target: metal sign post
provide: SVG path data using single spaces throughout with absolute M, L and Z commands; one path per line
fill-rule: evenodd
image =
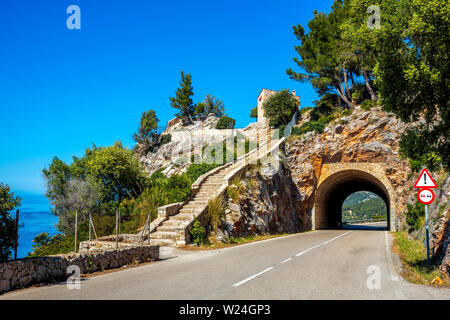
M 427 261 L 430 265 L 430 258 L 429 235 L 429 226 L 428 209 L 428 205 L 432 203 L 435 199 L 435 195 L 431 188 L 437 188 L 437 185 L 426 168 L 424 168 L 414 186 L 414 188 L 418 188 L 420 189 L 417 194 L 417 198 L 421 203 L 425 205 L 425 217 L 426 239 Z
M 430 264 L 430 256 L 429 239 L 429 232 L 428 215 L 428 205 L 425 205 L 425 215 L 426 233 L 426 241 L 427 259 L 427 263 Z

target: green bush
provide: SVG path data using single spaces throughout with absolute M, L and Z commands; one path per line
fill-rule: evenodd
M 16 226 L 14 217 L 10 213 L 11 211 L 20 206 L 21 199 L 15 196 L 13 192 L 11 192 L 10 187 L 1 183 L 0 184 L 0 262 L 4 262 L 10 259 L 11 251 L 14 247 L 16 236 Z
M 310 131 L 316 131 L 320 133 L 322 133 L 325 127 L 325 124 L 322 123 L 317 121 L 310 121 L 305 123 L 298 129 L 300 130 L 300 134 L 302 134 L 306 133 Z
M 212 164 L 202 163 L 200 164 L 191 164 L 188 169 L 186 173 L 192 182 L 192 183 L 196 181 L 199 177 L 208 172 L 219 166 L 218 164 L 214 163 Z
M 318 121 L 319 122 L 325 125 L 334 120 L 335 118 L 335 116 L 331 114 L 330 115 L 321 117 Z
M 220 225 L 221 221 L 221 219 L 225 217 L 226 202 L 223 196 L 219 195 L 219 196 L 213 199 L 208 201 L 208 208 L 207 217 L 210 231 L 216 231 Z
M 217 123 L 216 128 L 217 129 L 234 129 L 235 125 L 235 120 L 227 116 L 222 116 Z
M 353 110 L 351 109 L 344 109 L 346 110 L 342 111 L 341 115 L 344 116 L 346 116 L 352 114 Z
M 50 237 L 48 233 L 42 233 L 37 235 L 33 241 L 33 251 L 27 255 L 30 257 L 38 257 L 52 255 L 67 253 L 73 252 L 74 248 L 74 235 L 58 234 Z
M 159 146 L 161 146 L 170 142 L 171 142 L 171 135 L 169 134 L 165 134 L 167 135 L 161 135 L 160 141 L 159 142 Z
M 183 173 L 184 174 L 174 175 L 169 178 L 167 182 L 166 189 L 168 196 L 169 203 L 181 202 L 186 200 L 191 195 L 192 191 L 191 187 L 192 183 L 190 179 L 187 174 Z
M 409 231 L 414 231 L 418 230 L 423 226 L 424 220 L 425 211 L 424 210 L 424 205 L 417 201 L 416 201 L 415 205 L 408 204 L 407 207 L 406 217 L 406 221 L 410 228 Z
M 370 110 L 372 108 L 377 106 L 378 104 L 379 103 L 375 100 L 365 99 L 361 104 L 361 108 L 365 110 Z
M 198 220 L 195 220 L 193 224 L 193 226 L 189 232 L 189 233 L 191 236 L 191 242 L 192 242 L 197 245 L 201 245 L 205 243 L 206 233 L 206 229 L 202 226 Z

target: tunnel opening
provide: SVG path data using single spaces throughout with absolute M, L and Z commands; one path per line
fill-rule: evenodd
M 321 229 L 340 229 L 344 227 L 343 220 L 342 208 L 345 200 L 351 195 L 358 192 L 369 192 L 381 198 L 384 202 L 386 206 L 386 228 L 390 230 L 390 197 L 387 189 L 381 181 L 371 174 L 360 170 L 344 170 L 333 174 L 326 178 L 319 186 L 316 192 L 314 211 L 314 228 L 318 230 Z
M 342 219 L 341 221 L 343 228 L 350 229 L 366 229 L 383 230 L 387 228 L 387 207 L 385 201 L 377 195 L 368 191 L 358 191 L 348 196 L 344 201 L 341 209 L 342 215 Z

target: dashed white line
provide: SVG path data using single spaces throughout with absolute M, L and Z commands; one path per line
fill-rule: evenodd
M 271 266 L 273 267 L 270 267 L 252 276 L 237 283 L 232 286 L 234 286 L 236 287 L 241 285 L 261 275 L 268 271 L 272 270 L 275 267 Z
M 292 258 L 291 256 L 290 258 L 288 258 L 280 262 L 280 264 L 282 264 L 287 262 L 293 259 Z
M 346 235 L 347 234 L 352 232 L 353 231 L 349 231 L 345 233 L 326 241 L 318 245 L 312 247 L 301 252 L 295 255 L 298 257 L 316 248 L 320 247 L 329 243 L 337 239 Z M 275 268 L 272 266 L 262 271 L 243 280 L 239 282 L 234 284 L 233 286 L 237 287 L 261 275 Z M 281 264 L 285 263 L 293 259 L 292 258 L 292 257 L 286 259 L 279 263 Z

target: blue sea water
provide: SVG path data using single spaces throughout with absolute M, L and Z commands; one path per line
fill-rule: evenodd
M 58 219 L 56 216 L 51 213 L 51 206 L 47 198 L 41 194 L 37 194 L 16 192 L 15 195 L 19 196 L 22 200 L 19 209 L 19 220 L 20 224 L 19 233 L 19 243 L 17 255 L 18 258 L 26 257 L 32 251 L 33 239 L 39 234 L 45 232 L 49 233 L 49 235 L 54 235 L 58 233 L 56 226 Z M 15 211 L 13 215 L 15 217 Z

